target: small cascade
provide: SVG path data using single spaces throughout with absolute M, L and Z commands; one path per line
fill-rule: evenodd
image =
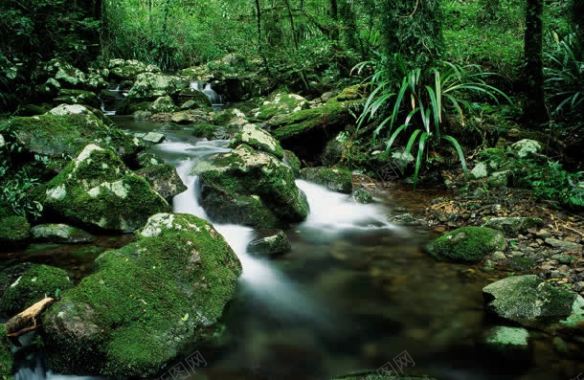
M 201 92 L 206 95 L 210 102 L 214 110 L 221 110 L 224 106 L 223 96 L 218 94 L 212 87 L 211 83 L 206 83 L 202 81 L 191 81 L 190 84 L 189 89 Z
M 117 105 L 123 100 L 125 96 L 125 92 L 121 90 L 121 86 L 118 84 L 116 87 L 105 90 L 106 95 L 104 98 L 103 94 L 99 97 L 101 103 L 100 108 L 104 115 L 109 116 L 116 116 L 116 111 Z

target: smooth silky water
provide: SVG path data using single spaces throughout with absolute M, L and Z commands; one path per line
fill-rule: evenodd
M 274 260 L 257 259 L 246 252 L 246 246 L 255 236 L 255 230 L 246 226 L 214 224 L 241 260 L 243 271 L 235 299 L 228 306 L 221 322 L 225 331 L 222 337 L 211 344 L 194 348 L 204 356 L 207 366 L 193 373 L 192 379 L 223 380 L 271 379 L 278 380 L 330 379 L 335 376 L 376 370 L 406 351 L 416 365 L 409 363 L 411 372 L 428 374 L 442 380 L 523 379 L 569 379 L 579 372 L 578 363 L 557 358 L 548 340 L 534 342 L 532 359 L 501 355 L 485 350 L 479 343 L 492 322 L 485 317 L 481 288 L 498 276 L 465 266 L 437 262 L 423 253 L 421 248 L 432 236 L 422 229 L 400 227 L 387 222 L 395 202 L 389 194 L 378 203 L 370 205 L 357 204 L 347 195 L 331 192 L 319 186 L 300 180 L 296 183 L 307 195 L 311 211 L 306 221 L 286 231 L 292 243 L 292 252 Z M 190 173 L 193 164 L 214 154 L 228 151 L 227 141 L 208 141 L 192 137 L 189 128 L 135 121 L 130 118 L 115 118 L 121 127 L 137 132 L 160 131 L 166 135 L 166 141 L 150 149 L 175 167 L 188 189 L 174 199 L 174 211 L 191 214 L 208 219 L 198 200 L 200 181 Z M 16 379 L 86 380 L 91 379 L 43 373 L 41 364 L 22 367 Z M 400 202 L 422 207 L 429 200 L 422 192 L 400 193 Z

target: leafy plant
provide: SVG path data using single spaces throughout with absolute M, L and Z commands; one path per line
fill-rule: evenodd
M 485 81 L 494 74 L 482 71 L 480 67 L 475 65 L 462 66 L 444 61 L 440 66 L 424 70 L 419 68 L 408 71 L 403 69 L 406 65 L 401 65 L 399 57 L 396 57 L 397 69 L 390 73 L 383 69 L 377 69 L 370 79 L 373 90 L 365 104 L 363 112 L 358 121 L 359 127 L 371 121 L 379 121 L 373 133 L 373 140 L 383 138 L 386 153 L 390 152 L 402 135 L 409 135 L 405 140 L 404 156 L 411 156 L 417 148 L 415 159 L 414 183 L 418 179 L 422 166 L 427 160 L 429 147 L 435 149 L 444 144 L 451 146 L 455 151 L 463 170 L 467 170 L 463 148 L 456 138 L 443 132 L 448 116 L 456 115 L 460 124 L 464 126 L 467 113 L 471 111 L 473 97 L 499 102 L 501 98 L 511 102 L 503 92 Z M 355 68 L 361 72 L 370 62 L 363 62 Z M 401 70 L 402 76 L 395 86 L 396 78 Z M 388 67 L 385 62 L 381 67 Z

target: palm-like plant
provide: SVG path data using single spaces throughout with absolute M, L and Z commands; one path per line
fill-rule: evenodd
M 444 143 L 453 147 L 464 171 L 467 171 L 465 156 L 461 145 L 455 137 L 442 133 L 447 115 L 456 115 L 461 125 L 465 124 L 465 115 L 471 108 L 471 98 L 478 96 L 497 102 L 502 98 L 512 102 L 502 91 L 487 83 L 486 79 L 494 74 L 482 71 L 478 65 L 461 66 L 444 61 L 440 66 L 427 69 L 416 68 L 405 72 L 402 77 L 399 86 L 395 86 L 395 74 L 389 76 L 385 70 L 376 70 L 369 80 L 374 89 L 365 104 L 363 112 L 358 121 L 358 126 L 373 121 L 379 122 L 373 133 L 373 138 L 376 142 L 380 137 L 384 139 L 385 151 L 389 153 L 402 134 L 408 134 L 404 151 L 406 157 L 413 156 L 414 149 L 417 147 L 415 162 L 414 183 L 418 179 L 421 168 L 426 159 L 429 145 L 435 147 Z M 361 71 L 371 62 L 358 64 L 356 70 Z

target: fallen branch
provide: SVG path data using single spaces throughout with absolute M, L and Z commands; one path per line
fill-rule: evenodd
M 9 319 L 5 324 L 7 336 L 10 338 L 16 338 L 29 332 L 37 329 L 39 325 L 38 318 L 47 307 L 55 301 L 54 298 L 46 297 L 45 298 L 37 302 L 20 313 Z

